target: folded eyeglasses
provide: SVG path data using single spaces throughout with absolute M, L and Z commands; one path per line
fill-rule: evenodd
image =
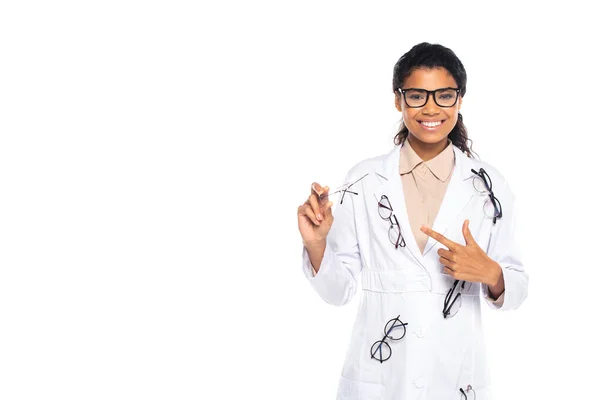
M 473 178 L 473 185 L 476 191 L 482 194 L 487 194 L 489 198 L 484 205 L 484 214 L 489 218 L 493 218 L 493 223 L 495 224 L 497 219 L 502 218 L 502 207 L 500 201 L 495 196 L 492 190 L 492 183 L 491 179 L 487 173 L 482 167 L 477 171 L 473 169 L 470 170 L 480 178 Z
M 462 304 L 462 290 L 469 290 L 472 284 L 472 282 L 455 280 L 452 286 L 447 293 L 444 300 L 443 310 L 443 314 L 444 318 L 449 318 L 454 317 L 460 308 Z
M 399 247 L 405 247 L 405 242 L 401 232 L 400 226 L 397 217 L 393 213 L 393 209 L 390 203 L 389 199 L 386 195 L 382 195 L 378 203 L 379 214 L 383 220 L 389 220 L 390 226 L 388 231 L 388 235 L 389 239 L 396 249 Z
M 348 190 L 358 182 L 370 174 L 368 173 L 367 173 L 360 178 L 350 183 L 346 183 L 337 188 L 334 192 L 329 193 L 326 195 L 320 195 L 319 198 L 322 199 L 326 198 L 334 194 L 341 193 L 342 193 L 342 195 L 340 199 L 340 204 L 342 204 L 345 196 L 348 193 L 356 195 L 358 195 L 358 193 L 353 191 Z
M 386 339 L 397 341 L 401 339 L 405 336 L 407 323 L 403 323 L 400 319 L 400 314 L 398 317 L 394 318 L 387 322 L 384 328 L 384 337 L 380 340 L 375 342 L 372 346 L 370 351 L 372 359 L 375 359 L 382 363 L 390 358 L 392 351 L 390 345 L 386 341 Z

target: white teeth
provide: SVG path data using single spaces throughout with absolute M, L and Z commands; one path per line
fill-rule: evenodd
M 440 125 L 442 121 L 428 122 L 423 121 L 420 123 L 427 127 L 435 127 Z

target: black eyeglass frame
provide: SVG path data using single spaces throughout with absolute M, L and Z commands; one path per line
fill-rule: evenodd
M 380 340 L 376 341 L 371 347 L 370 354 L 371 352 L 371 358 L 379 361 L 382 363 L 390 358 L 392 354 L 392 350 L 390 346 L 386 341 L 386 339 L 397 341 L 402 339 L 406 334 L 406 327 L 409 323 L 405 323 L 400 320 L 400 314 L 398 316 L 392 319 L 387 322 L 384 328 L 384 337 Z M 390 335 L 390 332 L 397 327 L 403 327 L 403 332 L 400 337 L 396 338 Z M 385 358 L 382 357 L 381 348 L 385 344 L 389 351 L 389 355 Z M 378 358 L 375 356 L 378 350 L 380 357 Z M 379 344 L 379 345 L 374 351 L 373 348 Z M 388 324 L 389 326 L 392 322 L 392 326 L 388 329 Z M 397 321 L 400 325 L 395 325 Z
M 489 197 L 495 210 L 495 215 L 493 218 L 493 223 L 496 224 L 496 220 L 502 217 L 502 207 L 500 202 L 495 196 L 492 190 L 492 183 L 491 179 L 487 173 L 482 167 L 477 171 L 471 168 L 471 171 L 482 179 L 486 188 Z
M 417 88 L 411 88 L 405 89 L 399 88 L 395 90 L 405 96 L 404 97 L 406 106 L 410 108 L 419 108 L 424 107 L 427 103 L 429 99 L 430 94 L 433 94 L 433 98 L 436 105 L 443 108 L 450 108 L 455 106 L 460 96 L 460 88 L 446 87 L 447 88 L 442 88 L 430 91 L 425 89 Z M 445 91 L 447 90 L 455 90 L 457 94 L 454 103 L 451 105 L 440 105 L 437 100 L 435 93 L 441 91 Z M 416 106 L 410 106 L 406 100 L 406 91 L 413 90 L 418 91 L 422 93 L 426 93 L 425 101 L 422 105 Z
M 342 185 L 343 189 L 340 189 L 326 195 L 319 195 L 319 199 L 322 199 L 327 198 L 332 195 L 337 193 L 342 192 L 342 195 L 340 200 L 340 204 L 343 204 L 344 196 L 348 193 L 356 195 L 359 193 L 348 190 L 352 187 L 352 186 L 370 174 L 368 173 L 367 173 L 360 178 L 348 184 Z
M 399 223 L 397 218 L 393 212 L 393 208 L 389 199 L 386 195 L 382 195 L 380 200 L 378 201 L 378 205 L 379 209 L 378 210 L 379 214 L 382 219 L 390 221 L 390 226 L 388 230 L 388 237 L 397 250 L 398 247 L 405 247 L 406 245 L 405 241 L 403 237 Z M 394 220 L 397 227 L 398 225 L 398 236 L 395 242 L 390 237 L 389 231 L 393 229 L 394 225 Z M 386 217 L 381 213 L 381 208 L 388 210 L 390 215 Z M 389 206 L 389 207 L 381 202 L 384 200 L 386 200 Z
M 451 314 L 451 310 L 454 305 L 459 299 L 461 297 L 461 293 L 465 286 L 467 282 L 465 281 L 455 280 L 452 287 L 448 291 L 444 300 L 443 315 L 445 319 Z M 459 285 L 461 289 L 457 290 L 457 288 Z M 456 290 L 456 294 L 453 298 L 453 296 Z
M 463 388 L 461 388 L 459 389 L 461 393 L 461 400 L 463 395 L 464 397 L 465 398 L 463 399 L 468 400 L 467 392 L 473 392 L 473 400 L 476 400 L 476 393 L 475 389 L 473 389 L 471 385 L 468 385 L 465 391 Z

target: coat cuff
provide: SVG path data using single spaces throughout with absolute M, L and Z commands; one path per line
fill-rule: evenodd
M 529 277 L 524 271 L 521 265 L 506 264 L 502 263 L 500 264 L 503 271 L 503 277 L 505 290 L 498 299 L 493 301 L 489 293 L 489 287 L 483 283 L 481 286 L 482 294 L 489 306 L 493 309 L 505 311 L 515 309 L 519 307 L 527 296 L 528 283 Z
M 482 286 L 483 296 L 490 307 L 494 309 L 499 309 L 503 306 L 504 302 L 505 289 L 499 297 L 495 300 L 494 301 L 490 295 L 490 294 L 488 285 L 484 284 L 482 284 Z
M 323 273 L 327 268 L 330 263 L 331 265 L 333 255 L 330 250 L 329 246 L 326 246 L 321 264 L 318 273 L 314 268 L 310 260 L 307 249 L 303 245 L 302 258 L 303 270 L 306 277 L 313 285 L 318 284 L 317 280 L 324 275 Z

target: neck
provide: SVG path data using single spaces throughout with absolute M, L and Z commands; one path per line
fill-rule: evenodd
M 426 143 L 419 140 L 411 134 L 409 133 L 407 139 L 415 152 L 423 161 L 428 161 L 434 158 L 444 150 L 449 144 L 448 138 L 436 143 Z

